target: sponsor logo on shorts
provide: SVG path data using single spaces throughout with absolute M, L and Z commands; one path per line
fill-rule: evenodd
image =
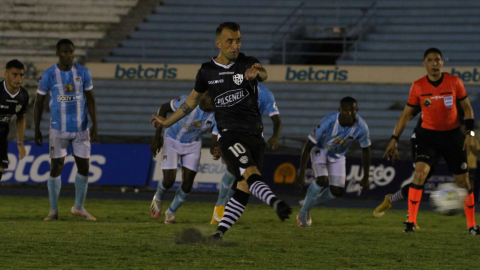
M 167 161 L 167 155 L 164 155 L 163 158 L 163 163 L 166 163 Z
M 214 99 L 214 103 L 216 107 L 230 107 L 240 102 L 248 96 L 250 94 L 244 89 L 238 89 L 234 90 L 230 90 L 225 92 L 218 96 Z
M 243 74 L 236 74 L 234 75 L 233 76 L 233 80 L 235 84 L 240 85 L 243 81 Z
M 57 95 L 57 102 L 73 102 L 84 99 L 83 98 L 83 95 L 81 94 L 77 95 Z
M 212 85 L 213 84 L 217 84 L 224 83 L 224 80 L 222 79 L 218 79 L 220 80 L 216 80 L 208 81 L 208 84 Z
M 248 161 L 248 157 L 247 156 L 244 156 L 240 157 L 239 161 L 243 164 L 246 164 Z
M 431 105 L 431 100 L 427 98 L 427 99 L 424 100 L 424 105 L 428 107 Z
M 461 164 L 461 169 L 463 170 L 467 169 L 467 163 L 465 162 Z

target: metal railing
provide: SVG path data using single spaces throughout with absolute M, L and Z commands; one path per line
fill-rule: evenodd
M 272 57 L 282 55 L 282 64 L 287 64 L 287 56 L 338 56 L 341 60 L 347 56 L 349 49 L 353 47 L 355 61 L 356 59 L 357 45 L 363 38 L 365 34 L 371 30 L 371 26 L 375 23 L 376 13 L 376 1 L 373 1 L 369 6 L 362 8 L 354 8 L 357 9 L 364 9 L 362 14 L 351 26 L 338 24 L 336 25 L 322 25 L 322 29 L 329 29 L 330 33 L 326 33 L 327 38 L 336 39 L 338 40 L 316 40 L 294 39 L 292 38 L 295 32 L 301 27 L 305 27 L 309 24 L 302 10 L 304 6 L 304 2 L 294 9 L 290 15 L 280 24 L 272 34 L 272 42 L 271 53 Z M 298 50 L 289 52 L 287 47 L 294 44 L 310 45 L 327 44 L 342 44 L 342 52 L 311 52 Z M 340 13 L 341 7 L 329 8 L 336 10 L 337 20 L 340 21 Z M 289 30 L 281 32 L 287 25 Z M 309 25 L 314 25 L 314 22 Z M 303 21 L 299 23 L 300 19 Z

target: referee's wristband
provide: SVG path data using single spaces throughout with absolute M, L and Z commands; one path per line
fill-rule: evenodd
M 395 139 L 397 142 L 399 139 L 400 138 L 394 135 L 392 135 L 390 139 Z

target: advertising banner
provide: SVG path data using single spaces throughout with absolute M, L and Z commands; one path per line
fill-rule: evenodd
M 265 65 L 269 75 L 268 82 L 311 83 L 341 83 L 364 84 L 405 84 L 410 85 L 415 81 L 426 75 L 426 71 L 420 62 L 418 66 L 329 66 L 315 65 L 311 66 L 305 65 Z M 117 79 L 140 80 L 187 80 L 194 81 L 201 64 L 158 64 L 136 63 L 87 63 L 86 65 L 91 71 L 94 79 Z M 480 67 L 451 67 L 445 66 L 442 71 L 458 76 L 466 85 L 480 85 Z
M 147 144 L 92 144 L 90 163 L 89 184 L 98 185 L 110 185 L 145 186 L 147 183 L 152 155 Z M 8 148 L 8 153 L 9 167 L 4 171 L 1 182 L 10 183 L 17 183 L 46 184 L 49 176 L 50 167 L 49 144 L 45 142 L 40 148 L 32 143 L 26 143 L 25 148 L 27 153 L 26 157 L 20 160 L 18 157 L 18 151 L 16 143 L 9 141 Z M 62 174 L 62 184 L 74 184 L 77 170 L 71 151 L 69 151 L 69 155 L 65 159 L 65 163 Z
M 227 167 L 219 160 L 214 160 L 208 148 L 203 148 L 201 151 L 201 157 L 200 162 L 193 186 L 191 191 L 198 191 L 215 192 L 219 190 L 221 180 Z M 160 153 L 153 161 L 151 177 L 149 183 L 149 188 L 156 189 L 159 181 L 163 179 L 163 172 L 161 167 L 164 157 Z M 176 181 L 171 190 L 175 190 L 180 186 L 182 179 L 182 175 L 181 164 L 179 163 L 177 171 Z
M 413 173 L 413 165 L 411 160 L 396 160 L 394 164 L 385 159 L 379 158 L 372 158 L 370 169 L 370 191 L 362 191 L 360 188 L 360 182 L 363 177 L 363 169 L 360 157 L 348 157 L 346 160 L 346 179 L 344 197 L 356 197 L 376 199 L 383 199 L 386 194 L 394 193 L 404 186 L 412 181 Z M 300 157 L 295 155 L 266 155 L 263 171 L 264 180 L 268 184 L 274 192 L 280 194 L 305 195 L 308 188 L 312 181 L 315 181 L 315 176 L 310 164 L 307 165 L 305 185 L 302 190 L 295 190 L 294 182 L 297 174 L 300 161 Z M 453 175 L 449 173 L 445 163 L 441 162 L 437 167 L 433 176 L 424 184 L 424 194 L 422 199 L 428 199 L 430 194 L 439 184 L 449 182 L 454 182 Z

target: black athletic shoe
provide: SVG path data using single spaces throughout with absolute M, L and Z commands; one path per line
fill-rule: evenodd
M 212 239 L 217 240 L 222 240 L 223 236 L 223 234 L 220 230 L 216 230 L 211 236 Z
M 411 232 L 415 232 L 415 224 L 412 222 L 404 222 L 405 225 L 406 223 L 406 228 L 402 231 L 406 233 Z
M 283 221 L 286 219 L 288 219 L 290 214 L 292 213 L 292 208 L 283 201 L 282 200 L 278 200 L 274 203 L 273 207 L 277 214 L 279 218 Z
M 469 234 L 474 235 L 480 235 L 480 227 L 477 225 L 470 227 L 469 230 Z

